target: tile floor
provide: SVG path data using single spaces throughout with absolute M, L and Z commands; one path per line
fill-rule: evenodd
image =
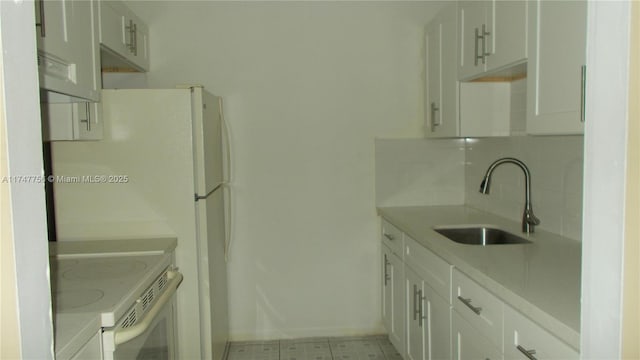
M 260 342 L 234 342 L 230 343 L 226 360 L 402 360 L 401 356 L 390 342 L 386 336 L 369 336 L 367 337 L 345 337 L 323 338 L 313 338 L 290 340 L 280 340 Z

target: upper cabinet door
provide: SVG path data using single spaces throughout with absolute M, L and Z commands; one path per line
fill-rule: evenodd
M 487 23 L 491 29 L 487 39 L 487 53 L 491 54 L 487 57 L 487 71 L 491 71 L 495 69 L 499 69 L 512 64 L 524 61 L 527 57 L 527 1 L 493 1 L 491 7 L 487 13 Z
M 458 59 L 458 79 L 462 80 L 484 72 L 486 68 L 486 56 L 488 53 L 486 38 L 482 35 L 490 30 L 486 22 L 486 9 L 489 2 L 485 1 L 460 1 L 458 4 L 458 23 L 459 27 L 458 38 L 458 46 L 459 50 Z
M 529 32 L 530 36 L 527 90 L 527 132 L 531 134 L 583 134 L 583 102 L 584 88 L 583 67 L 586 61 L 586 17 L 587 3 L 583 1 L 550 1 L 538 0 L 529 2 Z
M 125 4 L 120 1 L 100 1 L 100 16 L 99 37 L 103 50 L 102 65 L 107 71 L 113 69 L 129 71 L 147 71 L 149 67 L 149 33 L 147 25 L 142 22 Z
M 48 1 L 37 1 L 35 4 L 39 75 L 41 88 L 62 94 L 91 101 L 100 101 L 100 87 L 98 45 L 94 30 L 95 14 L 94 3 L 89 1 L 73 1 L 52 0 Z
M 492 75 L 524 62 L 527 57 L 527 3 L 523 1 L 495 1 L 459 1 L 458 18 L 459 29 L 458 41 L 459 49 L 458 80 L 470 80 L 488 75 Z
M 425 133 L 427 137 L 453 137 L 458 136 L 459 129 L 457 93 L 457 69 L 455 61 L 457 52 L 455 46 L 457 34 L 457 23 L 456 4 L 450 4 L 441 11 L 427 27 L 426 34 L 426 81 L 425 122 L 426 128 Z

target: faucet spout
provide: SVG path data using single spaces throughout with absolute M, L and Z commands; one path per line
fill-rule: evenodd
M 493 162 L 488 168 L 480 186 L 480 192 L 484 194 L 489 194 L 492 174 L 495 169 L 500 165 L 506 163 L 510 163 L 519 167 L 524 172 L 525 178 L 525 203 L 522 221 L 522 231 L 526 233 L 533 233 L 535 226 L 540 224 L 540 220 L 534 215 L 531 200 L 531 176 L 528 167 L 521 161 L 515 158 L 505 157 L 506 158 L 501 158 Z

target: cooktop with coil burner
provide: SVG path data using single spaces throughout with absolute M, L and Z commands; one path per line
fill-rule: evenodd
M 113 327 L 117 320 L 133 305 L 136 300 L 171 263 L 171 258 L 170 254 L 156 255 L 133 256 L 108 254 L 104 256 L 76 257 L 70 257 L 58 256 L 57 260 L 51 263 L 51 276 L 54 308 L 57 313 L 98 313 L 101 318 L 101 327 Z

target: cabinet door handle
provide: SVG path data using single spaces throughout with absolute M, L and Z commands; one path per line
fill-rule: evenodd
M 129 25 L 125 26 L 125 28 L 128 33 L 128 42 L 125 44 L 127 48 L 130 52 L 133 52 L 133 46 L 134 46 L 133 42 L 134 36 L 133 37 L 134 31 L 133 33 L 134 25 L 133 20 L 129 19 Z
M 417 308 L 418 289 L 416 284 L 413 285 L 414 290 L 413 301 L 414 299 L 413 310 L 413 320 L 417 320 L 418 311 Z
M 40 34 L 41 38 L 46 36 L 45 23 L 45 15 L 44 4 L 44 0 L 38 0 L 37 2 L 39 17 L 39 22 L 36 22 L 36 27 L 40 27 Z
M 528 350 L 521 346 L 522 345 L 517 345 L 516 348 L 529 359 L 532 360 L 536 360 L 538 359 L 534 356 L 532 355 L 536 354 L 536 350 L 532 349 L 533 350 Z
M 436 112 L 438 112 L 440 110 L 436 103 L 432 101 L 431 106 L 431 131 L 434 132 L 435 132 L 435 127 L 441 125 L 441 121 L 440 120 L 436 121 Z
M 394 236 L 391 234 L 383 233 L 383 234 L 388 240 L 393 241 L 395 240 L 395 236 Z
M 388 267 L 389 263 L 387 255 L 388 254 L 384 254 L 384 286 L 386 287 L 388 282 L 390 279 L 390 277 L 388 273 Z
M 418 319 L 419 323 L 419 327 L 422 327 L 423 325 L 423 320 L 425 319 L 424 312 L 424 300 L 426 299 L 424 295 L 423 297 L 423 290 L 419 290 L 418 294 L 419 304 L 419 315 Z
M 91 130 L 91 115 L 90 111 L 91 103 L 87 102 L 83 103 L 85 104 L 86 118 L 79 121 L 82 122 L 86 122 L 86 129 L 89 133 Z
M 475 34 L 474 53 L 474 66 L 478 66 L 478 60 L 482 59 L 483 57 L 478 54 L 478 42 L 481 38 L 479 34 L 479 29 L 477 28 L 475 28 Z
M 491 33 L 487 31 L 486 30 L 486 24 L 482 24 L 482 61 L 484 65 L 486 62 L 486 57 L 490 55 L 491 54 L 487 52 L 486 47 L 487 37 L 491 35 Z
M 132 44 L 133 48 L 133 55 L 136 56 L 137 56 L 137 24 L 134 23 L 133 26 Z
M 585 111 L 586 103 L 586 65 L 582 65 L 581 68 L 581 82 L 580 115 L 580 121 L 585 124 L 585 119 L 586 115 Z
M 475 313 L 479 316 L 482 310 L 482 308 L 480 307 L 476 307 L 471 304 L 471 299 L 467 299 L 460 296 L 456 297 L 465 305 Z
M 86 109 L 87 127 L 87 131 L 90 132 L 91 130 L 91 103 L 87 102 L 86 104 L 85 102 Z

